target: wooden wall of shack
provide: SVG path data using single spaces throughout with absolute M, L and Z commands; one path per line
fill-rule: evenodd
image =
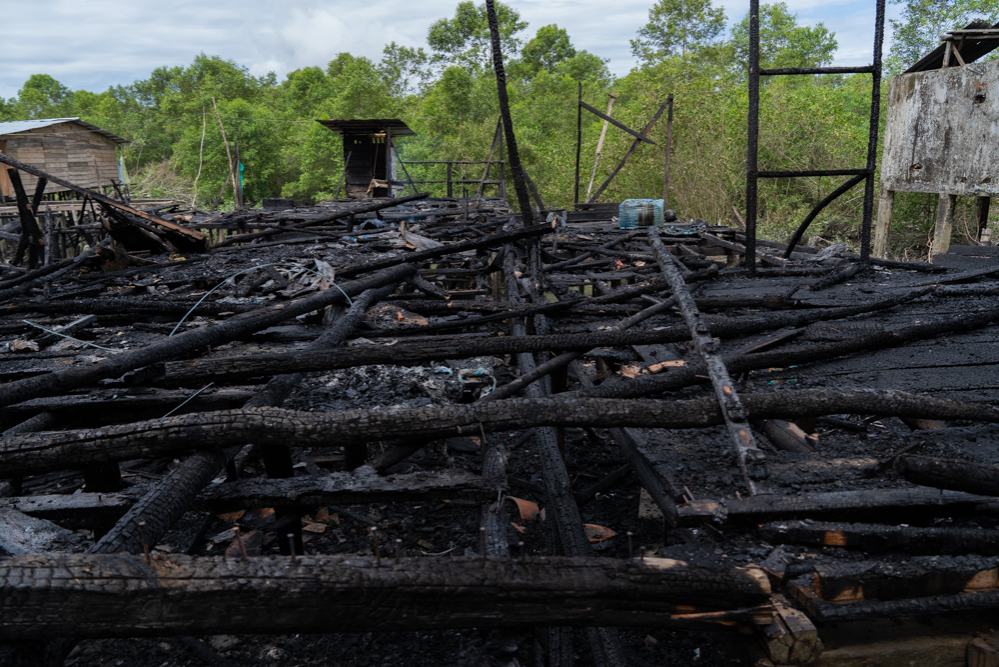
M 49 173 L 83 187 L 96 189 L 102 186 L 109 186 L 119 179 L 116 151 L 117 145 L 112 139 L 72 122 L 64 122 L 17 133 L 0 136 L 0 150 L 15 159 L 35 166 Z M 0 173 L 0 191 L 4 196 L 12 197 L 14 193 L 5 169 Z M 23 172 L 21 178 L 27 192 L 33 192 L 37 181 L 34 176 Z M 49 181 L 45 191 L 49 193 L 65 191 L 62 186 Z

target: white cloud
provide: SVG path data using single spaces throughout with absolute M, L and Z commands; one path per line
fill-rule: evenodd
M 109 85 L 126 84 L 148 76 L 158 66 L 186 66 L 200 52 L 231 59 L 248 67 L 257 76 L 273 70 L 280 76 L 303 66 L 324 66 L 341 51 L 379 60 L 383 46 L 392 40 L 407 46 L 423 46 L 427 29 L 434 20 L 452 15 L 458 0 L 380 0 L 366 4 L 349 1 L 287 0 L 280 2 L 261 0 L 217 0 L 211 3 L 182 0 L 166 4 L 149 0 L 90 0 L 82 4 L 68 0 L 39 0 L 7 4 L 0 35 L 7 57 L 0 78 L 0 96 L 12 97 L 30 74 L 48 73 L 72 89 L 105 90 Z M 646 21 L 653 0 L 622 0 L 610 6 L 605 0 L 508 0 L 530 24 L 528 33 L 553 22 L 567 29 L 576 45 L 609 60 L 612 72 L 623 75 L 634 65 L 629 41 Z M 873 34 L 874 9 L 872 0 L 786 0 L 804 24 L 821 22 L 836 33 L 840 46 L 836 64 L 869 63 Z M 741 18 L 748 9 L 748 0 L 721 0 L 732 23 Z

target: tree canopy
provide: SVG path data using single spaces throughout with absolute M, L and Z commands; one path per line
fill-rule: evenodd
M 228 169 L 220 122 L 230 143 L 238 141 L 247 200 L 280 196 L 308 202 L 333 196 L 345 162 L 342 140 L 315 119 L 401 117 L 418 133 L 396 144 L 413 180 L 442 180 L 444 165 L 413 164 L 422 161 L 483 161 L 489 155 L 497 125 L 498 110 L 484 5 L 467 0 L 457 3 L 453 14 L 431 23 L 424 46 L 386 43 L 379 61 L 347 53 L 278 76 L 254 76 L 243 64 L 201 53 L 188 65 L 156 68 L 146 78 L 98 92 L 71 90 L 45 73 L 28 77 L 15 98 L 0 101 L 1 120 L 76 116 L 131 140 L 121 152 L 137 194 L 180 197 L 207 206 L 224 190 Z M 671 92 L 675 99 L 669 206 L 685 215 L 738 226 L 733 210 L 744 210 L 745 181 L 747 16 L 728 28 L 725 13 L 710 0 L 656 0 L 631 45 L 638 63 L 625 77 L 613 78 L 603 57 L 580 48 L 566 29 L 553 23 L 531 31 L 515 9 L 497 2 L 513 117 L 523 161 L 547 205 L 571 207 L 575 168 L 577 86 L 582 83 L 584 100 L 602 110 L 614 90 L 614 117 L 632 127 L 643 127 Z M 871 81 L 869 75 L 770 78 L 761 92 L 760 166 L 764 168 L 842 169 L 865 164 Z M 837 50 L 836 36 L 821 24 L 803 25 L 783 1 L 761 6 L 761 61 L 765 67 L 817 66 L 831 63 Z M 892 61 L 905 66 L 934 45 L 938 31 L 998 11 L 999 0 L 892 0 L 905 3 L 901 18 L 895 22 Z M 761 232 L 781 239 L 842 179 L 822 178 L 761 181 L 759 205 Z M 604 202 L 662 194 L 665 125 L 661 122 L 648 132 L 657 145 L 639 147 L 602 196 Z M 898 198 L 895 219 L 900 244 L 919 245 L 932 222 L 933 203 L 923 196 Z M 861 200 L 851 194 L 825 209 L 813 226 L 815 233 L 849 241 L 856 238 Z M 632 137 L 611 126 L 594 177 L 599 184 L 631 146 Z M 581 180 L 587 183 L 603 121 L 584 113 Z M 455 164 L 453 177 L 476 182 L 483 177 L 484 165 Z M 443 185 L 427 185 L 436 194 L 443 194 Z

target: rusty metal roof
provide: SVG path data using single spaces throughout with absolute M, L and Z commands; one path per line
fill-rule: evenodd
M 102 135 L 119 144 L 131 143 L 128 140 L 120 137 L 89 123 L 83 121 L 77 117 L 70 118 L 62 118 L 27 120 L 0 122 L 0 136 L 15 134 L 63 123 L 73 123 L 84 127 L 94 132 Z
M 352 134 L 379 134 L 390 128 L 393 136 L 397 137 L 410 136 L 416 136 L 415 132 L 403 121 L 399 119 L 376 119 L 348 120 L 335 119 L 331 120 L 320 120 L 316 121 L 339 135 Z

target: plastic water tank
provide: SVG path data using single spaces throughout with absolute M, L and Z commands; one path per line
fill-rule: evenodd
M 621 229 L 634 229 L 654 226 L 663 227 L 663 199 L 629 199 L 622 202 L 619 207 L 619 224 Z

